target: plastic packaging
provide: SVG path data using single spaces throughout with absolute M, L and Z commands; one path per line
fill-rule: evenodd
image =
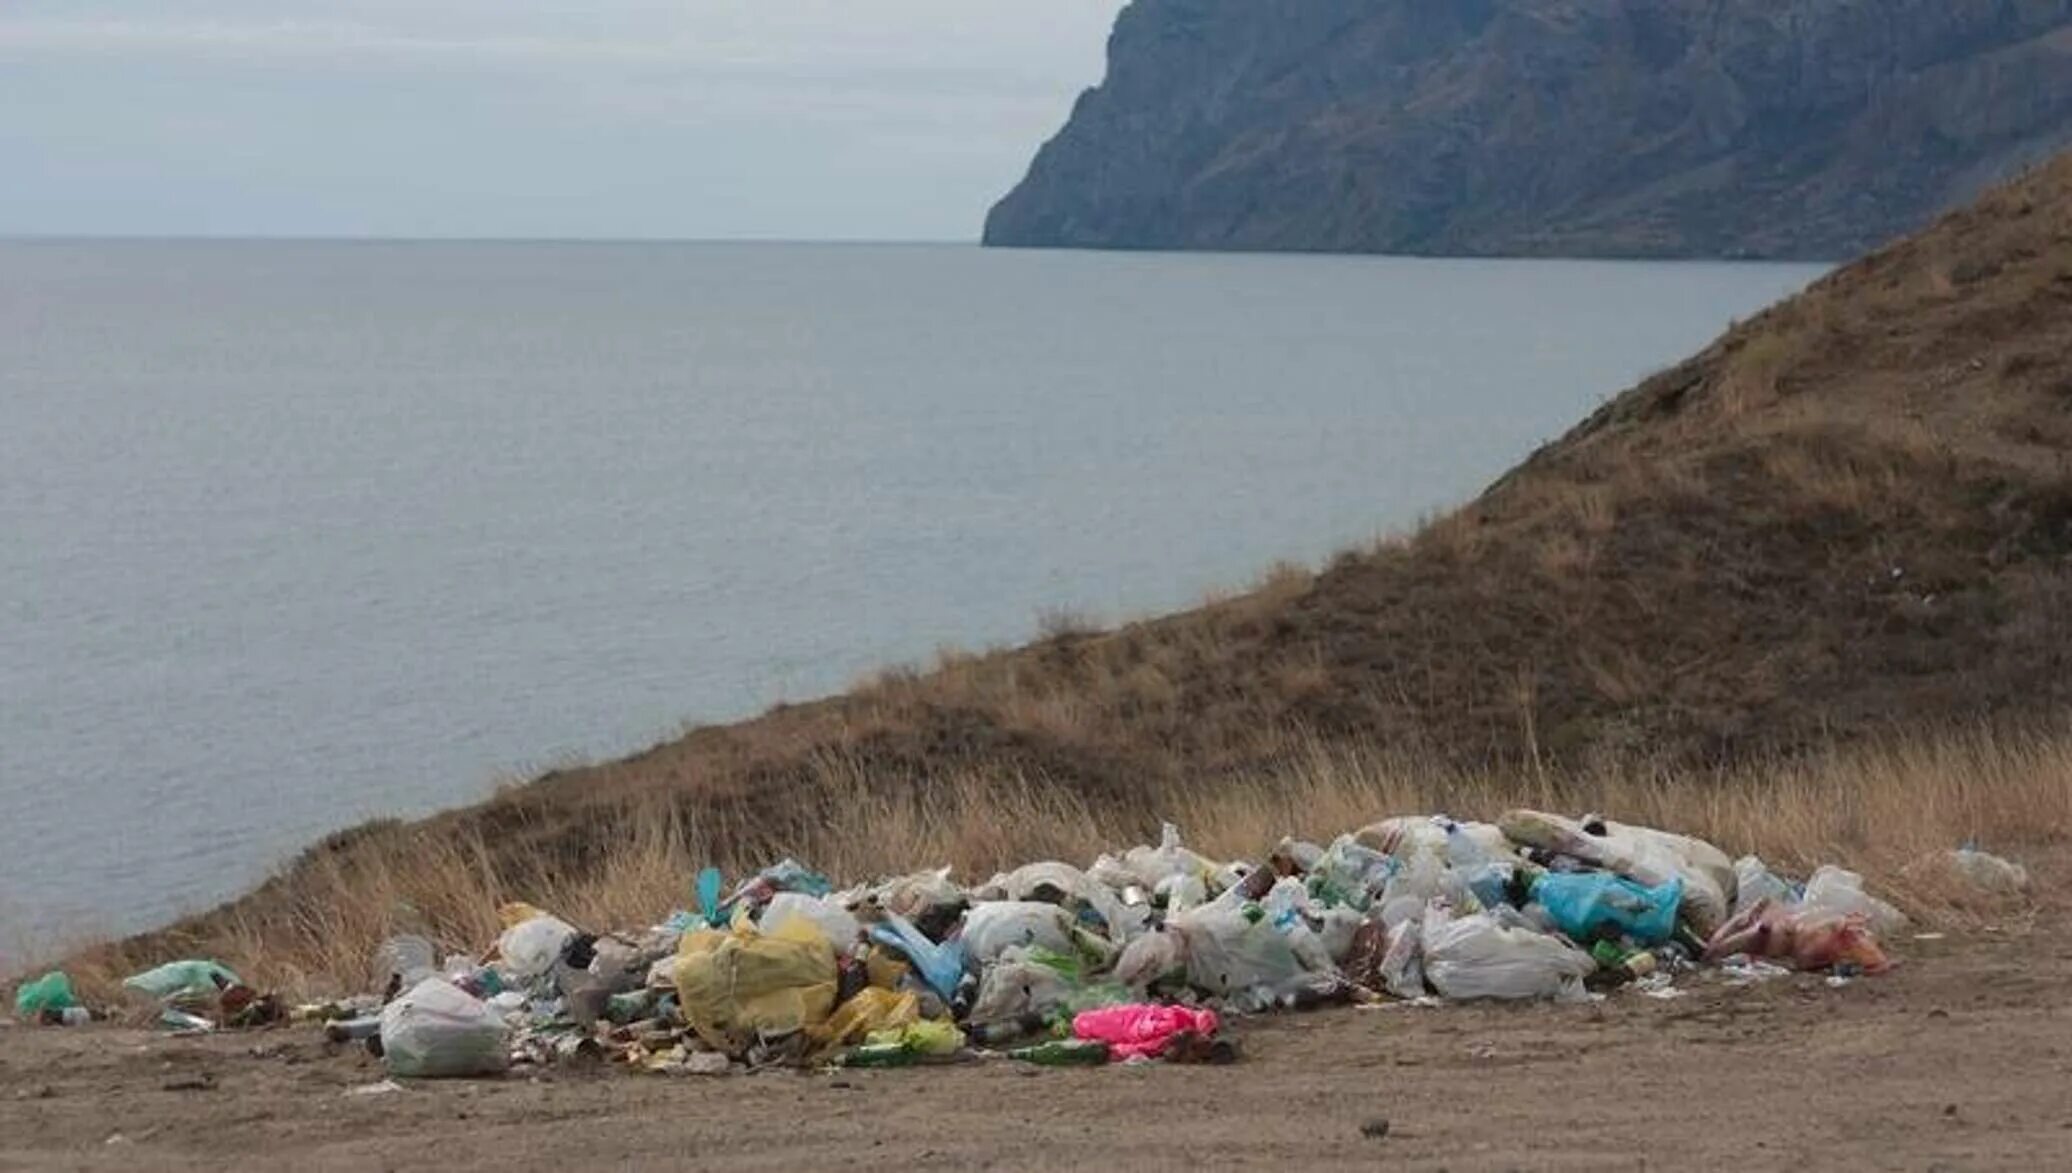
M 797 919 L 812 925 L 837 948 L 845 948 L 857 940 L 862 930 L 857 918 L 838 901 L 830 897 L 796 892 L 780 892 L 772 898 L 761 914 L 759 924 L 764 932 L 777 932 L 789 921 Z
M 168 963 L 125 979 L 123 986 L 163 1002 L 195 1000 L 215 1000 L 225 988 L 242 984 L 236 974 L 217 962 L 204 960 L 182 960 Z
M 1063 953 L 1074 949 L 1072 916 L 1057 905 L 1031 901 L 1000 901 L 973 905 L 966 913 L 961 937 L 967 956 L 981 967 L 995 961 L 1007 948 L 1035 946 Z
M 1180 1035 L 1189 1034 L 1205 1037 L 1214 1035 L 1220 1025 L 1213 1010 L 1154 1004 L 1135 1004 L 1109 1007 L 1080 1013 L 1073 1019 L 1072 1030 L 1075 1039 L 1107 1043 L 1113 1059 L 1157 1058 L 1164 1054 Z
M 551 915 L 525 904 L 512 904 L 499 910 L 507 927 L 497 942 L 503 970 L 517 984 L 530 983 L 550 974 L 571 939 L 578 935 L 574 927 Z
M 1719 884 L 1713 868 L 1688 865 L 1664 840 L 1674 838 L 1658 832 L 1642 835 L 1609 833 L 1619 824 L 1606 824 L 1606 835 L 1591 835 L 1580 822 L 1537 811 L 1517 810 L 1506 813 L 1498 822 L 1504 834 L 1519 844 L 1570 857 L 1626 877 L 1648 887 L 1658 887 L 1680 877 L 1684 885 L 1681 912 L 1700 935 L 1708 935 L 1727 919 L 1732 907 L 1726 890 Z
M 442 978 L 428 978 L 383 1008 L 380 1020 L 380 1035 L 385 1063 L 391 1076 L 407 1078 L 461 1077 L 494 1074 L 509 1066 L 509 1031 L 499 1014 Z
M 760 1034 L 781 1034 L 818 1027 L 827 1020 L 834 1006 L 838 980 L 834 953 L 827 940 L 809 926 L 791 925 L 778 934 L 700 930 L 683 937 L 674 976 L 682 1017 L 708 1046 L 733 1055 L 743 1050 Z
M 26 982 L 18 988 L 15 995 L 14 1012 L 17 1017 L 26 1020 L 34 1020 L 48 1011 L 60 1013 L 79 1004 L 68 975 L 61 971 L 52 971 L 33 981 Z
M 836 1007 L 824 1022 L 811 1029 L 812 1038 L 824 1045 L 836 1047 L 864 1042 L 875 1032 L 897 1029 L 920 1020 L 919 1001 L 911 992 L 897 992 L 877 987 L 866 987 Z
M 2010 896 L 2023 892 L 2028 886 L 2029 878 L 2026 869 L 2021 865 L 1966 845 L 1949 853 L 1949 861 L 1952 868 L 1972 886 L 1982 892 L 1993 895 Z
M 1622 936 L 1644 946 L 1667 942 L 1674 933 L 1682 891 L 1681 877 L 1653 889 L 1616 875 L 1601 873 L 1545 873 L 1534 882 L 1532 896 L 1560 931 L 1578 943 L 1587 944 L 1606 936 Z
M 1190 911 L 1170 922 L 1167 931 L 1182 938 L 1189 984 L 1208 996 L 1232 998 L 1262 1006 L 1273 1001 L 1323 989 L 1337 982 L 1338 976 L 1315 936 L 1304 925 L 1277 926 L 1258 908 L 1209 906 Z
M 1403 922 L 1387 930 L 1386 950 L 1380 964 L 1379 976 L 1384 990 L 1393 997 L 1410 1001 L 1426 994 L 1426 981 L 1422 953 L 1422 922 L 1420 918 Z
M 1581 980 L 1596 969 L 1591 956 L 1526 925 L 1515 913 L 1498 912 L 1456 916 L 1442 904 L 1434 904 L 1423 918 L 1420 940 L 1426 979 L 1443 996 L 1454 999 L 1554 999 L 1574 1002 L 1587 997 Z
M 964 944 L 960 939 L 936 944 L 902 916 L 888 913 L 882 923 L 872 926 L 871 940 L 898 950 L 906 957 L 930 988 L 946 1001 L 954 998 L 964 976 L 965 962 Z
M 1873 932 L 1882 935 L 1891 935 L 1905 929 L 1907 918 L 1891 905 L 1864 892 L 1862 875 L 1827 864 L 1816 870 L 1808 881 L 1799 905 L 1802 910 L 1842 916 L 1861 915 Z
M 1345 906 L 1364 912 L 1376 900 L 1399 865 L 1393 858 L 1383 852 L 1362 844 L 1353 835 L 1344 835 L 1333 841 L 1309 870 L 1306 879 L 1309 893 L 1313 899 L 1328 907 Z
M 1746 855 L 1735 861 L 1733 867 L 1735 878 L 1733 914 L 1738 916 L 1759 902 L 1766 900 L 1787 904 L 1796 902 L 1797 894 L 1791 885 L 1771 871 L 1763 861 L 1754 855 Z
M 392 984 L 400 991 L 413 988 L 428 977 L 441 976 L 436 961 L 436 949 L 432 942 L 420 936 L 400 935 L 386 939 L 375 954 L 375 970 L 384 989 Z

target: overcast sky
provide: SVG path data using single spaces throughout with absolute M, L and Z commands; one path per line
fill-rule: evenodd
M 1077 92 L 1099 80 L 1107 31 L 1120 0 L 75 0 L 0 0 L 0 234 L 140 234 L 973 239 L 988 205 L 1019 177 L 1033 150 L 1061 124 Z

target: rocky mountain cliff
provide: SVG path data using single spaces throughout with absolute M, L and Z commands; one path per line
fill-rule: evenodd
M 1533 255 L 1844 257 L 1908 231 L 2021 166 L 2072 142 L 2072 0 L 1131 0 L 1110 38 L 1107 80 L 1081 96 L 1066 127 L 1038 153 L 1026 179 L 991 211 L 984 234 L 990 245 Z

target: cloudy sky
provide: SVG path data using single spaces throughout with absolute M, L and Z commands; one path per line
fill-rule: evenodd
M 1077 91 L 1099 80 L 1105 35 L 1121 0 L 3 0 L 0 24 L 0 234 L 139 234 L 918 239 L 972 239 L 988 204 L 1018 178 L 1034 148 L 1060 125 Z

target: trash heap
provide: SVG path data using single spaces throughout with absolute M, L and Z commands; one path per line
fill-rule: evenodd
M 1828 866 L 1793 884 L 1752 856 L 1733 861 L 1707 842 L 1650 828 L 1518 810 L 1489 825 L 1435 816 L 1385 819 L 1325 845 L 1284 839 L 1261 865 L 1213 861 L 1185 847 L 1170 824 L 1158 844 L 1098 858 L 1085 870 L 1056 860 L 1029 864 L 965 889 L 939 868 L 835 892 L 829 878 L 787 859 L 727 889 L 717 868 L 696 877 L 694 905 L 641 932 L 597 935 L 525 903 L 500 909 L 504 931 L 486 953 L 439 958 L 432 941 L 410 935 L 385 942 L 376 961 L 381 993 L 288 1010 L 209 961 L 173 962 L 127 982 L 176 1031 L 315 1021 L 334 1042 L 366 1044 L 397 1078 L 491 1075 L 518 1066 L 611 1062 L 650 1072 L 715 1074 L 763 1066 L 895 1066 L 995 1056 L 1055 1066 L 1120 1061 L 1230 1062 L 1237 1048 L 1221 1031 L 1228 1016 L 1341 1002 L 1596 998 L 1625 985 L 1665 998 L 1685 976 L 1710 966 L 1741 982 L 1791 970 L 1874 975 L 1891 964 L 1878 940 L 1904 926 L 1897 910 L 1864 892 L 1860 876 Z M 83 1020 L 62 973 L 18 990 L 17 1016 L 58 1023 Z

